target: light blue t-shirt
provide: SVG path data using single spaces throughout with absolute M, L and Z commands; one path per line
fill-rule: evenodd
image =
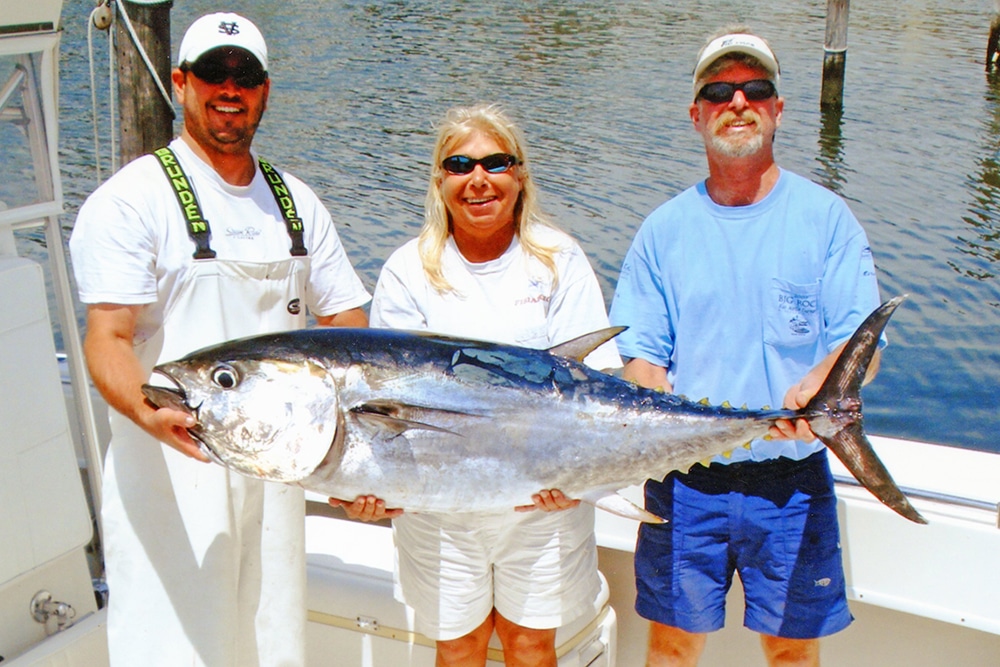
M 623 358 L 640 358 L 666 368 L 674 392 L 695 400 L 706 398 L 714 404 L 781 407 L 786 392 L 831 351 L 846 340 L 880 302 L 873 258 L 865 233 L 845 202 L 831 191 L 783 169 L 774 188 L 762 201 L 748 206 L 728 207 L 713 203 L 702 181 L 656 209 L 642 224 L 623 263 L 610 314 L 612 324 L 630 327 L 616 339 Z M 822 448 L 822 443 L 755 440 L 750 450 L 738 449 L 731 458 L 716 457 L 718 461 L 765 460 L 783 456 L 800 460 Z

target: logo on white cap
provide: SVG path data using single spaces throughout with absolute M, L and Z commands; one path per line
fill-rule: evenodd
M 779 81 L 780 69 L 777 59 L 772 51 L 764 40 L 756 35 L 748 34 L 727 34 L 713 40 L 703 48 L 699 55 L 693 75 L 694 95 L 698 93 L 697 84 L 703 73 L 716 61 L 723 56 L 730 53 L 743 53 L 756 59 L 770 73 L 770 78 L 777 88 Z
M 235 35 L 239 34 L 239 26 L 237 22 L 233 21 L 231 22 L 221 21 L 219 25 L 219 32 L 229 35 Z
M 268 70 L 267 48 L 263 36 L 258 29 L 250 20 L 234 13 L 215 13 L 199 17 L 187 30 L 182 40 L 178 55 L 178 64 L 186 62 L 193 63 L 207 52 L 220 47 L 234 47 L 244 49 L 257 59 L 264 71 Z

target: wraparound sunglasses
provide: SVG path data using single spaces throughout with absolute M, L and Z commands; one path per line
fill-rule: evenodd
M 487 172 L 496 174 L 506 172 L 513 166 L 520 164 L 516 156 L 505 153 L 496 153 L 477 159 L 462 155 L 451 156 L 442 160 L 442 167 L 448 173 L 456 175 L 462 175 L 471 173 L 477 165 L 481 165 Z
M 190 71 L 194 76 L 208 84 L 217 85 L 223 83 L 231 77 L 238 87 L 248 89 L 257 88 L 267 80 L 267 72 L 258 66 L 252 65 L 231 68 L 222 63 L 210 60 L 200 60 L 193 63 L 183 63 L 180 68 L 183 71 Z

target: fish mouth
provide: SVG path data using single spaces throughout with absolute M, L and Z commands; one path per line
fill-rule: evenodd
M 156 408 L 169 408 L 187 413 L 195 418 L 196 422 L 195 426 L 187 429 L 190 436 L 199 443 L 199 448 L 204 454 L 217 463 L 224 465 L 221 459 L 201 436 L 198 420 L 198 406 L 189 406 L 186 392 L 177 380 L 162 370 L 154 369 L 154 372 L 167 378 L 174 384 L 176 388 L 147 384 L 142 385 L 141 389 L 147 400 Z
M 189 414 L 197 420 L 200 404 L 196 406 L 190 404 L 183 383 L 171 374 L 169 368 L 170 364 L 158 365 L 153 368 L 153 373 L 169 381 L 170 386 L 147 384 L 142 385 L 141 390 L 148 400 L 157 408 L 169 408 Z
M 197 409 L 188 405 L 186 393 L 182 388 L 172 388 L 148 384 L 143 384 L 141 389 L 147 400 L 157 408 L 169 408 L 184 412 L 194 416 L 197 420 Z

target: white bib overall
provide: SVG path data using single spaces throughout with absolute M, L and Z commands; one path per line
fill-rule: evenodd
M 213 463 L 201 463 L 155 441 L 128 419 L 112 411 L 112 437 L 105 465 L 103 518 L 105 534 L 107 576 L 110 594 L 108 627 L 111 662 L 115 667 L 201 665 L 210 667 L 297 666 L 304 664 L 305 603 L 304 502 L 302 489 L 247 478 Z M 166 307 L 162 331 L 135 348 L 147 372 L 156 363 L 175 359 L 199 348 L 236 337 L 299 328 L 305 325 L 305 292 L 309 269 L 309 257 L 291 257 L 274 263 L 254 263 L 211 259 L 194 261 Z

